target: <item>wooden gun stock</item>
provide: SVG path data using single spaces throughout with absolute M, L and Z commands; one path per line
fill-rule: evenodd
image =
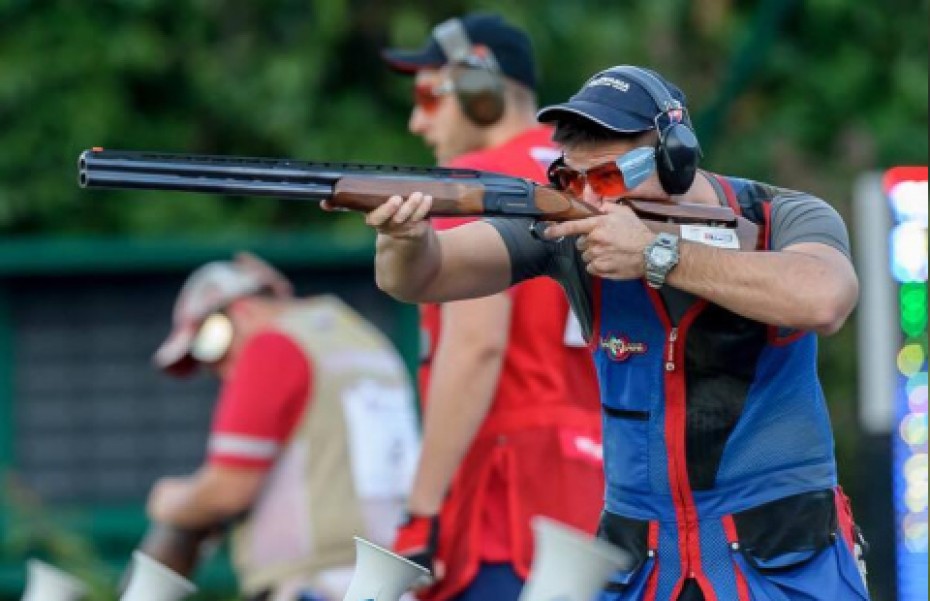
M 759 250 L 763 248 L 762 230 L 758 225 L 741 216 L 736 215 L 729 207 L 692 204 L 680 204 L 628 199 L 624 201 L 654 233 L 665 232 L 680 235 L 682 225 L 695 225 L 734 230 L 739 243 L 739 249 L 746 251 Z
M 335 184 L 330 206 L 354 211 L 369 212 L 384 203 L 391 194 L 406 197 L 415 192 L 421 192 L 433 197 L 430 216 L 526 216 L 553 222 L 581 219 L 598 215 L 597 209 L 564 193 L 545 186 L 534 185 L 532 203 L 533 210 L 514 210 L 513 206 L 501 205 L 490 209 L 486 200 L 487 189 L 482 184 L 468 181 L 454 182 L 417 178 L 406 180 L 368 175 L 357 177 L 349 175 L 343 177 Z M 718 228 L 735 229 L 741 251 L 761 249 L 760 231 L 757 225 L 737 215 L 729 207 L 624 199 L 624 203 L 628 205 L 652 231 L 680 234 L 681 225 L 699 225 Z
M 440 180 L 418 179 L 400 180 L 392 178 L 372 176 L 354 177 L 350 175 L 340 178 L 335 185 L 332 199 L 327 202 L 332 207 L 367 213 L 385 203 L 390 196 L 399 195 L 405 198 L 417 191 L 433 197 L 433 206 L 430 214 L 438 216 L 473 215 L 481 215 L 485 213 L 483 201 L 485 190 L 482 184 L 454 183 Z

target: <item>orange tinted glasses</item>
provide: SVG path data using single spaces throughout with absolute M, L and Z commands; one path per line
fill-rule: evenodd
M 586 183 L 599 196 L 618 197 L 641 184 L 655 169 L 655 153 L 653 148 L 644 147 L 633 150 L 615 159 L 583 170 L 577 170 L 566 165 L 562 156 L 550 165 L 548 172 L 549 181 L 556 189 L 568 192 L 579 199 L 583 194 Z
M 423 83 L 417 84 L 414 88 L 414 105 L 427 113 L 434 113 L 438 108 L 441 98 L 452 91 L 452 87 L 451 82 L 447 81 L 437 85 Z
M 611 161 L 580 171 L 564 165 L 554 166 L 550 169 L 550 180 L 557 189 L 568 192 L 577 197 L 582 197 L 586 183 L 590 186 L 595 193 L 601 196 L 619 196 L 626 192 L 627 188 L 621 171 L 615 162 Z

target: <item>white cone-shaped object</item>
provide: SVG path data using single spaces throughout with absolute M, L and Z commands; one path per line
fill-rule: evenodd
M 84 598 L 88 592 L 86 585 L 76 578 L 67 573 L 39 560 L 31 559 L 27 561 L 27 571 L 26 586 L 22 601 L 78 601 Z
M 532 521 L 535 538 L 534 558 L 529 579 L 519 597 L 519 601 L 592 601 L 602 589 L 613 572 L 626 566 L 630 560 L 626 553 L 602 541 L 546 517 L 536 516 Z
M 133 552 L 133 563 L 129 583 L 120 601 L 180 601 L 196 591 L 195 585 L 177 573 L 138 550 Z
M 396 601 L 418 581 L 430 579 L 430 572 L 421 566 L 359 537 L 355 537 L 356 545 L 356 568 L 344 601 Z

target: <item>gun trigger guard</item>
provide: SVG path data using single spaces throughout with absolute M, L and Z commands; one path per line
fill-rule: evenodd
M 547 243 L 557 244 L 563 241 L 566 238 L 563 236 L 553 240 L 546 239 L 543 234 L 549 226 L 548 222 L 540 220 L 534 220 L 529 226 L 530 233 L 533 238 L 542 242 Z

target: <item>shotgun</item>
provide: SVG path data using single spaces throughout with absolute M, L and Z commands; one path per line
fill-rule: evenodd
M 94 148 L 81 153 L 78 160 L 79 183 L 82 188 L 165 190 L 247 196 L 263 196 L 325 202 L 332 208 L 364 212 L 373 210 L 394 195 L 406 196 L 418 191 L 434 197 L 430 216 L 477 216 L 528 217 L 543 221 L 561 221 L 579 219 L 599 214 L 596 209 L 562 192 L 527 179 L 477 170 L 350 163 L 310 162 L 280 159 L 156 153 L 133 151 L 116 151 Z M 760 228 L 726 207 L 623 199 L 652 231 L 679 233 L 682 225 L 708 227 L 737 240 L 741 249 L 752 250 L 760 247 Z

